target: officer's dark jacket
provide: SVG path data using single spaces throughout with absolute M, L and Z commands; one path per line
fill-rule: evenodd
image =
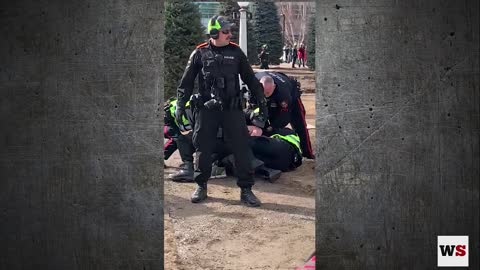
M 271 127 L 276 128 L 282 128 L 286 126 L 291 120 L 291 112 L 292 96 L 293 86 L 291 82 L 291 79 L 277 72 L 262 71 L 255 74 L 256 78 L 260 81 L 263 76 L 268 75 L 272 77 L 276 86 L 275 90 L 271 96 L 267 98 L 268 113 L 268 117 Z
M 227 93 L 224 93 L 224 102 L 228 102 L 230 99 L 241 96 L 238 76 L 239 74 L 243 82 L 247 84 L 252 94 L 259 100 L 264 100 L 264 95 L 262 86 L 256 78 L 246 56 L 238 45 L 231 42 L 227 45 L 222 47 L 217 47 L 210 42 L 200 44 L 191 54 L 177 90 L 178 105 L 182 106 L 188 101 L 193 91 L 195 78 L 198 76 L 199 94 L 204 97 L 210 97 L 210 89 L 205 89 L 204 77 L 202 73 L 203 62 L 202 61 L 202 54 L 201 50 L 210 49 L 216 54 L 222 54 L 223 58 L 220 70 L 221 75 L 225 78 L 225 89 Z

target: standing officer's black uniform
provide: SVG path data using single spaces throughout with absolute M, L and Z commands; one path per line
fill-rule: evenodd
M 242 107 L 241 96 L 238 74 L 248 86 L 253 95 L 261 101 L 262 115 L 267 116 L 266 105 L 262 86 L 256 78 L 246 56 L 238 45 L 231 43 L 222 47 L 216 47 L 210 42 L 198 45 L 191 55 L 177 91 L 178 103 L 176 116 L 181 115 L 184 106 L 191 96 L 195 78 L 198 73 L 199 97 L 191 102 L 194 107 L 194 126 L 193 141 L 196 149 L 199 174 L 195 174 L 195 180 L 199 186 L 192 196 L 192 203 L 200 202 L 207 198 L 207 181 L 211 175 L 212 161 L 212 154 L 215 144 L 218 128 L 222 127 L 225 141 L 230 146 L 235 158 L 238 179 L 237 184 L 241 189 L 241 201 L 250 206 L 259 206 L 260 202 L 251 191 L 254 181 L 250 160 L 253 155 L 248 142 L 249 136 Z M 209 21 L 209 32 L 212 39 L 218 38 L 219 32 L 225 26 L 231 26 L 222 16 L 216 16 Z
M 273 133 L 275 133 L 275 129 L 284 128 L 289 122 L 300 138 L 300 143 L 303 156 L 310 159 L 314 159 L 313 150 L 312 148 L 305 118 L 305 109 L 300 99 L 301 93 L 296 81 L 292 80 L 286 75 L 280 72 L 266 71 L 258 72 L 255 75 L 258 80 L 267 75 L 273 78 L 276 87 L 272 95 L 267 98 L 267 103 L 269 116 L 268 119 L 272 128 L 264 131 L 265 135 L 269 136 Z

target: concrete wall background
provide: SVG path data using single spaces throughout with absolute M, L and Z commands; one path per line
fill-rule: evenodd
M 0 269 L 160 269 L 163 264 L 163 235 L 161 130 L 163 26 L 161 1 L 86 1 L 80 2 L 42 1 L 3 1 L 0 10 L 0 108 L 1 112 L 0 181 Z M 317 251 L 319 266 L 323 269 L 422 269 L 436 267 L 436 236 L 444 234 L 470 235 L 470 265 L 473 270 L 479 265 L 479 62 L 479 1 L 417 1 L 365 0 L 361 1 L 317 1 L 317 116 Z
M 317 185 L 317 243 L 318 269 L 431 269 L 437 266 L 437 235 L 470 235 L 470 265 L 472 270 L 479 267 L 479 134 L 479 1 L 410 1 L 368 0 L 363 1 L 317 1 L 317 123 L 316 143 L 317 157 L 316 169 Z
M 2 1 L 0 12 L 0 54 L 1 132 L 0 231 L 0 269 L 161 269 L 163 262 L 163 185 L 161 112 L 163 107 L 163 81 L 161 77 L 163 46 L 163 3 L 159 1 L 40 1 Z

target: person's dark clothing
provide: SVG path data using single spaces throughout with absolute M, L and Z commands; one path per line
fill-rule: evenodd
M 192 134 L 183 135 L 175 122 L 174 116 L 171 113 L 170 106 L 175 106 L 171 102 L 172 99 L 170 99 L 165 106 L 164 124 L 164 137 L 169 140 L 164 143 L 164 159 L 167 160 L 178 148 L 182 162 L 193 162 L 193 155 L 195 151 L 192 141 Z M 188 106 L 186 109 L 188 116 L 191 116 L 191 107 Z
M 263 88 L 256 78 L 247 58 L 238 45 L 231 43 L 223 47 L 217 47 L 209 42 L 199 45 L 191 55 L 177 91 L 178 101 L 178 106 L 183 106 L 191 96 L 195 78 L 198 76 L 200 99 L 195 103 L 193 142 L 196 150 L 199 173 L 194 177 L 197 184 L 201 185 L 207 182 L 211 175 L 212 157 L 217 131 L 221 127 L 223 131 L 225 141 L 230 147 L 235 157 L 238 177 L 237 186 L 242 187 L 250 187 L 254 184 L 253 171 L 248 160 L 251 150 L 248 146 L 249 136 L 241 104 L 241 94 L 238 77 L 239 73 L 243 82 L 245 82 L 252 93 L 259 100 L 264 100 Z M 213 99 L 219 101 L 220 106 L 208 107 L 205 103 Z
M 263 130 L 265 135 L 269 136 L 274 133 L 275 133 L 276 129 L 285 127 L 289 123 L 300 138 L 300 143 L 303 156 L 310 159 L 314 159 L 313 150 L 310 139 L 305 117 L 306 113 L 305 109 L 300 97 L 301 95 L 301 91 L 297 82 L 291 79 L 286 75 L 280 72 L 268 71 L 262 71 L 255 74 L 256 78 L 260 80 L 263 76 L 268 75 L 272 77 L 276 86 L 276 87 L 271 97 L 267 98 L 267 104 L 269 107 L 269 121 L 272 128 L 271 130 L 265 129 Z M 284 101 L 289 106 L 282 105 Z
M 207 182 L 211 175 L 212 158 L 217 142 L 214 138 L 216 138 L 218 128 L 222 126 L 225 143 L 229 146 L 235 157 L 235 167 L 237 168 L 238 180 L 237 185 L 241 187 L 250 187 L 254 184 L 253 171 L 249 162 L 250 148 L 248 144 L 249 135 L 247 130 L 243 111 L 239 110 L 218 112 L 204 108 L 195 112 L 195 116 L 196 122 L 194 128 L 193 140 L 197 153 L 197 160 L 200 173 L 195 177 L 195 181 L 199 184 Z
M 284 50 L 285 58 L 286 59 L 284 59 L 286 63 L 289 63 L 290 62 L 289 57 L 290 59 L 290 50 L 287 46 Z
M 274 129 L 283 128 L 290 123 L 291 119 L 291 112 L 292 96 L 291 94 L 293 86 L 290 79 L 280 73 L 276 72 L 263 71 L 261 72 L 257 72 L 255 75 L 258 80 L 267 75 L 272 77 L 276 85 L 276 87 L 271 96 L 267 98 L 267 102 L 269 117 L 268 117 L 270 126 Z
M 261 66 L 260 64 L 260 69 L 269 69 L 268 63 L 269 61 L 269 54 L 264 48 L 257 57 L 260 59 Z
M 300 97 L 300 91 L 296 90 L 298 91 L 294 91 L 294 95 L 298 95 L 293 97 L 291 112 L 292 110 L 291 125 L 292 127 L 299 136 L 300 138 L 300 144 L 302 151 L 303 156 L 309 159 L 314 159 L 315 157 L 313 151 L 305 117 L 306 113 L 305 109 Z
M 263 136 L 251 137 L 251 146 L 255 157 L 264 162 L 265 166 L 273 169 L 280 170 L 284 172 L 292 170 L 298 167 L 302 164 L 302 158 L 300 150 L 292 144 L 282 139 Z M 293 130 L 286 128 L 278 129 L 276 134 L 284 135 L 283 136 L 295 134 Z
M 164 144 L 164 160 L 168 160 L 171 155 L 178 149 L 179 151 L 182 162 L 193 162 L 193 155 L 195 151 L 192 142 L 191 133 L 184 135 L 178 133 L 172 136 L 172 127 L 164 125 L 164 135 L 167 140 Z
M 186 135 L 179 134 L 179 135 L 176 141 L 179 152 L 181 159 L 183 162 L 188 161 L 193 162 L 193 155 L 195 151 L 194 144 L 193 146 L 192 139 L 192 132 L 191 132 Z
M 217 47 L 209 43 L 202 43 L 192 53 L 189 59 L 185 70 L 177 90 L 178 106 L 184 106 L 192 94 L 194 85 L 194 81 L 198 74 L 202 72 L 203 65 L 202 60 L 202 51 L 212 50 L 215 55 L 223 55 L 220 71 L 220 76 L 224 77 L 226 91 L 219 93 L 220 99 L 224 99 L 225 103 L 231 101 L 240 96 L 240 89 L 238 75 L 239 73 L 243 82 L 246 83 L 253 95 L 263 97 L 263 89 L 261 85 L 255 77 L 247 58 L 241 49 L 236 45 L 232 43 L 223 47 Z M 211 89 L 207 89 L 204 76 L 201 73 L 198 77 L 199 95 L 206 101 L 210 99 Z M 237 107 L 236 109 L 241 109 L 241 107 Z
M 178 147 L 177 146 L 176 139 L 179 133 L 175 132 L 175 129 L 166 123 L 165 122 L 164 129 L 164 140 L 165 138 L 164 145 L 164 160 L 168 160 L 169 157 L 176 151 Z
M 293 68 L 295 68 L 295 66 L 297 58 L 297 50 L 296 48 L 292 48 L 291 51 L 292 67 Z

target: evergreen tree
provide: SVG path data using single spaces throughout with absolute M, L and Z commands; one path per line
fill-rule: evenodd
M 277 8 L 273 1 L 266 2 L 255 2 L 255 11 L 253 15 L 254 37 L 256 40 L 256 49 L 258 52 L 263 44 L 268 44 L 268 52 L 270 53 L 269 60 L 271 64 L 280 64 L 280 58 L 283 54 L 282 33 L 280 23 L 280 19 L 278 15 Z
M 315 70 L 315 45 L 316 41 L 315 34 L 315 16 L 312 16 L 309 23 L 308 28 L 308 33 L 307 37 L 308 37 L 306 44 L 307 63 L 310 70 Z
M 165 42 L 164 47 L 165 57 L 164 61 L 165 65 L 165 88 L 164 95 L 166 99 L 176 95 L 176 90 L 187 63 L 190 55 L 197 45 L 205 40 L 205 30 L 200 21 L 200 14 L 197 7 L 191 2 L 187 1 L 171 0 L 165 1 Z
M 228 17 L 231 22 L 235 23 L 235 25 L 232 29 L 233 35 L 232 42 L 239 44 L 240 12 L 239 14 L 240 7 L 237 1 L 229 0 L 220 1 L 219 13 L 220 15 Z M 251 20 L 247 20 L 247 54 L 250 64 L 256 64 L 258 61 L 258 57 L 257 46 L 256 41 L 254 35 L 254 28 Z M 238 13 L 238 16 L 235 20 L 232 15 L 234 12 Z M 251 6 L 255 4 L 251 2 L 248 10 L 252 10 Z
M 236 19 L 232 17 L 234 12 L 235 12 L 239 14 L 239 10 L 240 8 L 237 2 L 232 0 L 221 0 L 220 3 L 219 10 L 218 14 L 227 17 L 229 21 L 235 24 L 232 28 L 233 38 L 232 36 L 231 41 L 238 44 L 239 42 L 239 32 L 240 20 L 238 15 Z

